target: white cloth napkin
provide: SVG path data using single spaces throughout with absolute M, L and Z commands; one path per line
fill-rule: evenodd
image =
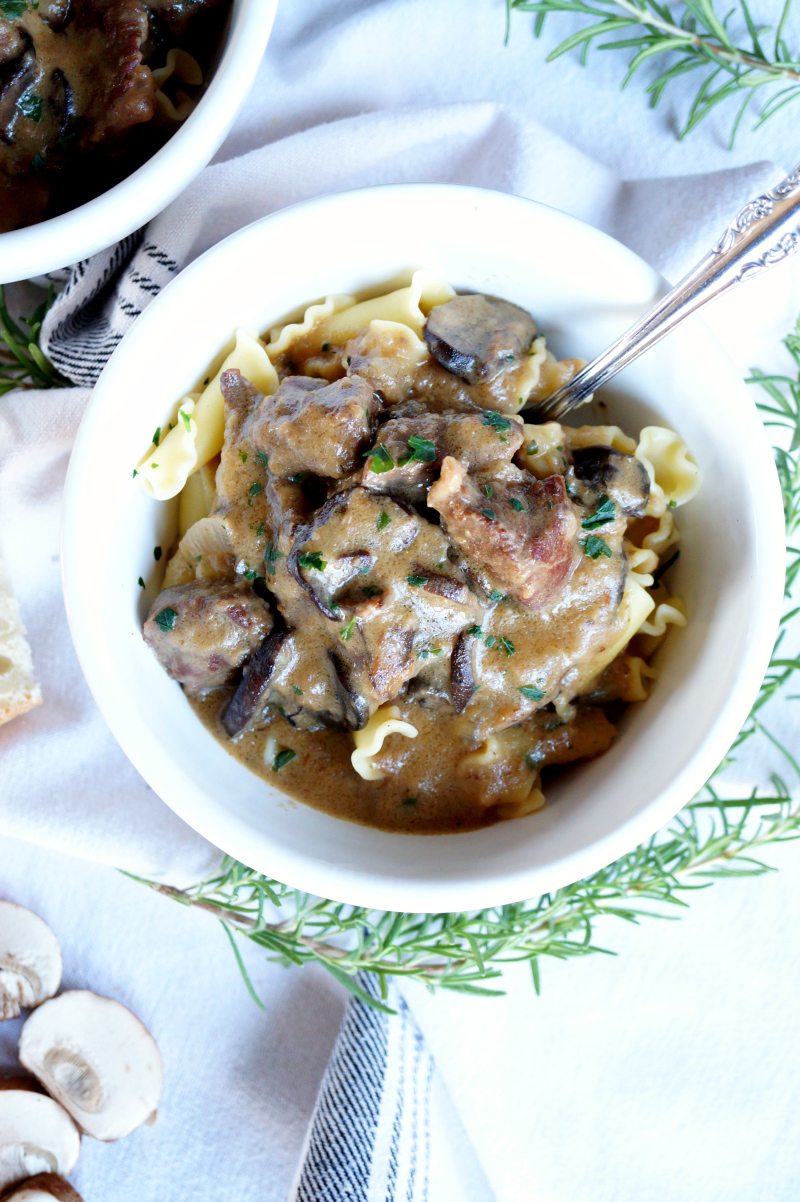
M 119 255 L 88 264 L 47 325 L 50 351 L 70 377 L 90 385 L 107 350 L 170 275 L 223 236 L 266 212 L 322 192 L 385 182 L 453 181 L 513 191 L 558 206 L 614 234 L 674 279 L 708 246 L 732 212 L 782 174 L 767 161 L 731 168 L 713 130 L 678 148 L 666 121 L 641 110 L 623 122 L 607 56 L 592 76 L 566 63 L 564 77 L 540 65 L 544 54 L 516 24 L 509 51 L 502 50 L 502 3 L 476 3 L 465 20 L 463 0 L 352 1 L 338 6 L 309 1 L 282 9 L 264 69 L 220 159 Z M 86 868 L 84 875 L 49 851 L 36 857 L 7 842 L 13 859 L 0 874 L 0 889 L 44 912 L 84 954 L 71 983 L 112 992 L 141 1012 L 168 1053 L 169 1094 L 163 1123 L 114 1149 L 86 1149 L 74 1179 L 87 1197 L 126 1202 L 215 1202 L 227 1185 L 243 1201 L 285 1198 L 321 1070 L 325 1035 L 300 1022 L 317 995 L 270 970 L 255 949 L 245 949 L 249 969 L 270 1000 L 263 1028 L 253 1023 L 252 1005 L 220 958 L 199 950 L 214 936 L 193 916 L 145 894 L 146 929 L 136 929 L 134 885 Z M 45 696 L 43 707 L 0 730 L 0 834 L 180 884 L 201 875 L 219 855 L 156 799 L 118 750 L 86 689 L 69 640 L 58 575 L 58 511 L 68 453 L 88 392 L 78 389 L 0 399 L 0 540 L 19 594 Z M 487 1186 L 443 1094 L 435 1100 L 433 1126 L 458 1167 L 468 1165 L 475 1198 L 522 1202 L 545 1197 L 553 1202 L 653 1202 L 665 1194 L 649 1172 L 646 1147 L 620 1161 L 610 1140 L 581 1176 L 572 1163 L 568 1099 L 559 1100 L 565 1128 L 547 1127 L 550 1101 L 538 1094 L 544 1081 L 559 1085 L 558 1053 L 528 1053 L 559 1021 L 531 1029 L 537 1015 L 527 982 L 516 990 L 514 1007 L 488 1001 L 475 1010 L 492 1053 L 475 1071 L 447 1042 L 470 1046 L 469 999 L 416 1000 L 460 1090 L 453 1098 L 490 1169 Z M 777 366 L 775 345 L 800 307 L 799 273 L 787 270 L 723 303 L 709 317 L 740 365 Z M 563 980 L 580 993 L 582 980 L 599 982 L 585 1014 L 575 1005 L 572 1022 L 599 1031 L 605 979 L 589 964 L 574 966 Z M 785 1199 L 786 1161 L 762 1168 L 771 1199 Z M 687 1202 L 714 1193 L 695 1189 L 690 1174 L 670 1179 L 669 1196 Z M 751 1202 L 755 1195 L 746 1174 L 729 1172 L 725 1198 Z M 721 1110 L 750 1095 L 758 1078 L 753 1071 L 718 1098 Z M 453 1202 L 463 1195 L 453 1173 L 430 1188 L 429 1202 Z M 245 1032 L 248 1049 L 267 1043 L 258 1074 L 235 1079 L 250 1063 L 235 1035 Z M 222 1030 L 219 1082 L 196 1050 L 214 1043 Z M 739 763 L 742 782 L 763 778 L 771 766 L 763 759 Z M 334 1060 L 319 1097 L 317 1121 L 329 1113 Z M 181 942 L 184 923 L 189 949 L 171 973 L 171 949 Z M 679 1091 L 675 1103 L 699 1125 L 703 1117 Z M 559 1150 L 552 1157 L 536 1133 L 548 1128 Z M 103 937 L 96 949 L 92 911 L 102 914 Z M 645 1073 L 647 1045 L 640 1061 L 630 1052 L 630 1070 Z M 624 1113 L 632 1132 L 640 1116 L 634 1107 Z M 96 336 L 92 346 L 79 340 L 87 324 Z M 299 1039 L 295 1056 L 273 1053 Z M 517 1078 L 523 1066 L 532 1083 L 527 1093 Z M 599 1085 L 591 1096 L 601 1109 L 606 1096 Z M 793 1095 L 787 1083 L 781 1095 L 787 1110 Z M 627 978 L 617 975 L 617 1007 Z M 735 1166 L 738 1147 L 729 1147 L 725 1159 Z M 37 862 L 47 865 L 44 877 L 31 876 Z M 655 936 L 639 931 L 640 949 Z M 765 155 L 751 141 L 749 159 Z M 782 158 L 777 138 L 768 157 Z M 324 1014 L 339 1014 L 338 996 Z

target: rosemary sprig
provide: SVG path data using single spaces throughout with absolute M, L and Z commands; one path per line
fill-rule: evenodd
M 746 0 L 737 0 L 724 17 L 711 0 L 680 0 L 673 6 L 653 0 L 507 0 L 507 22 L 514 11 L 536 13 L 535 34 L 540 36 L 546 17 L 565 14 L 589 19 L 589 23 L 563 40 L 548 56 L 548 63 L 579 46 L 584 66 L 591 43 L 603 50 L 633 51 L 622 86 L 626 86 L 638 69 L 654 58 L 664 68 L 647 86 L 651 107 L 656 107 L 670 82 L 696 71 L 702 77 L 678 137 L 682 139 L 720 104 L 737 97 L 730 134 L 731 147 L 753 96 L 761 89 L 774 88 L 762 106 L 753 129 L 757 128 L 800 95 L 800 57 L 789 48 L 786 40 L 792 0 L 784 0 L 773 26 L 756 26 Z M 730 31 L 737 13 L 737 41 Z
M 42 322 L 55 297 L 54 287 L 50 285 L 46 297 L 29 318 L 20 317 L 18 323 L 12 319 L 7 308 L 4 288 L 0 284 L 0 397 L 15 388 L 52 388 L 69 386 L 69 382 L 49 362 L 40 349 L 39 342 Z
M 370 1001 L 357 982 L 358 972 L 375 972 L 385 998 L 389 977 L 412 979 L 434 988 L 474 994 L 500 993 L 486 984 L 501 977 L 504 964 L 527 960 L 538 994 L 542 956 L 563 960 L 607 951 L 594 937 L 597 920 L 611 916 L 635 923 L 646 917 L 678 916 L 693 892 L 723 878 L 757 876 L 772 870 L 761 858 L 763 848 L 800 838 L 800 801 L 794 800 L 785 778 L 773 773 L 771 791 L 730 799 L 722 796 L 716 777 L 732 761 L 728 756 L 698 796 L 667 829 L 592 876 L 537 899 L 475 912 L 427 915 L 371 911 L 326 900 L 292 889 L 227 857 L 216 873 L 186 891 L 134 877 L 163 895 L 218 917 L 232 942 L 235 931 L 266 951 L 269 958 L 286 965 L 317 961 L 354 992 Z M 800 549 L 792 545 L 800 523 L 800 318 L 794 331 L 784 342 L 798 368 L 796 378 L 753 371 L 748 382 L 762 386 L 768 398 L 760 405 L 767 424 L 782 429 L 782 444 L 775 449 L 784 502 L 790 563 L 787 593 L 789 600 L 800 569 Z M 732 750 L 753 736 L 774 743 L 800 781 L 800 765 L 761 723 L 760 710 L 800 672 L 800 656 L 791 657 L 782 651 L 787 622 L 799 608 L 788 608 L 769 668 L 756 702 Z M 249 991 L 254 993 L 241 958 L 236 956 Z

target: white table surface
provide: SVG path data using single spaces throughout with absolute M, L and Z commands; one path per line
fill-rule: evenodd
M 430 996 L 412 985 L 407 992 L 499 1202 L 790 1202 L 800 1196 L 800 1043 L 796 1034 L 796 999 L 800 993 L 800 848 L 791 845 L 767 853 L 782 872 L 759 880 L 725 882 L 695 895 L 682 922 L 647 922 L 638 928 L 608 919 L 600 934 L 617 956 L 543 965 L 543 996 L 535 998 L 527 968 L 508 972 L 505 999 Z M 0 895 L 33 907 L 51 923 L 63 945 L 68 987 L 88 987 L 126 1001 L 154 1032 L 164 1054 L 167 1084 L 158 1124 L 110 1147 L 86 1140 L 73 1180 L 89 1202 L 216 1202 L 229 1194 L 244 1202 L 283 1202 L 344 1003 L 344 992 L 321 968 L 283 970 L 249 946 L 242 951 L 266 1009 L 258 1011 L 244 989 L 224 934 L 210 917 L 178 907 L 108 868 L 7 839 L 0 848 Z M 619 97 L 620 62 L 615 54 L 596 55 L 586 72 L 569 57 L 544 66 L 554 35 L 535 43 L 530 16 L 515 16 L 509 48 L 503 48 L 504 6 L 500 0 L 284 0 L 259 79 L 221 159 L 336 117 L 390 107 L 489 99 L 523 107 L 541 123 L 626 179 L 707 172 L 766 159 L 789 168 L 798 156 L 797 111 L 790 109 L 758 135 L 745 134 L 733 154 L 724 149 L 726 126 L 715 117 L 682 144 L 674 140 L 672 100 L 652 114 L 636 82 Z M 755 362 L 768 369 L 782 362 L 776 344 L 800 307 L 799 269 L 779 293 L 755 284 L 746 307 L 720 305 L 709 319 L 743 369 Z M 12 1065 L 19 1023 L 0 1026 L 0 1057 Z M 743 767 L 742 780 L 766 775 L 770 762 Z M 773 716 L 788 738 L 797 736 L 785 709 Z

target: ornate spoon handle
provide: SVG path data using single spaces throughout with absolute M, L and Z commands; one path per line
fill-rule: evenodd
M 745 205 L 727 228 L 720 239 L 700 263 L 606 350 L 578 373 L 568 383 L 533 407 L 538 413 L 551 419 L 560 419 L 673 329 L 683 319 L 730 289 L 786 259 L 800 249 L 800 170 L 800 166 L 774 188 Z

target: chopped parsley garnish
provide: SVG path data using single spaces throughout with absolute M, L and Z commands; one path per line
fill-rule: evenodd
M 251 484 L 248 495 L 251 499 L 263 492 L 263 484 L 259 481 L 255 481 Z
M 157 614 L 154 619 L 155 623 L 159 626 L 162 631 L 167 632 L 173 630 L 178 616 L 177 611 L 171 607 L 166 607 Z
M 296 686 L 293 686 L 293 691 L 296 696 L 302 696 L 303 694 L 303 690 Z
M 202 555 L 199 555 L 195 557 L 196 562 L 198 562 L 198 563 L 202 561 Z
M 519 687 L 519 691 L 526 699 L 534 701 L 541 701 L 546 695 L 545 691 L 533 685 L 527 685 Z
M 269 468 L 268 467 L 268 456 L 266 452 L 261 451 L 257 451 L 256 456 L 262 464 L 265 469 Z
M 590 534 L 587 538 L 584 544 L 584 552 L 594 560 L 598 559 L 601 554 L 609 558 L 613 555 L 611 549 L 602 537 Z
M 538 443 L 534 442 L 529 443 L 526 449 L 526 453 L 530 455 L 537 455 L 539 451 Z
M 382 474 L 394 468 L 395 464 L 394 460 L 385 445 L 379 443 L 370 452 L 372 459 L 370 469 L 373 473 Z
M 260 523 L 256 532 L 258 537 L 264 536 L 265 528 L 264 522 Z
M 392 519 L 390 515 L 386 511 L 382 511 L 376 522 L 376 527 L 378 531 L 382 531 L 391 523 Z
M 340 636 L 343 641 L 348 641 L 352 635 L 355 628 L 356 620 L 353 616 L 346 625 L 340 629 Z
M 496 639 L 494 635 L 487 635 L 485 639 L 485 644 L 487 648 L 491 648 L 495 645 Z
M 257 573 L 255 569 L 248 569 L 245 573 L 245 577 L 248 581 L 252 583 L 257 577 Z
M 491 428 L 498 432 L 508 430 L 512 424 L 510 419 L 495 411 L 487 411 L 483 413 L 482 424 L 487 427 Z
M 141 575 L 138 579 L 138 583 L 140 587 L 144 588 L 145 587 L 145 583 Z
M 677 503 L 674 499 L 670 499 L 668 503 L 669 507 L 671 508 L 675 508 L 677 507 Z
M 27 0 L 0 0 L 0 13 L 8 19 L 10 19 L 22 16 L 27 11 Z
M 274 575 L 275 571 L 275 564 L 278 559 L 284 557 L 282 553 L 275 547 L 271 540 L 266 549 L 264 557 L 266 566 L 266 570 L 270 575 Z
M 480 511 L 483 516 L 490 520 L 496 520 L 496 514 L 494 510 L 487 507 L 483 507 Z
M 492 485 L 487 484 L 483 486 L 483 491 L 488 500 L 491 498 L 493 493 Z
M 516 649 L 512 640 L 504 636 L 501 636 L 499 641 L 502 648 L 509 657 L 515 653 Z
M 154 557 L 156 561 L 159 561 L 162 555 L 162 549 L 159 545 L 154 548 Z
M 186 430 L 189 432 L 191 431 L 191 420 L 190 415 L 186 413 L 183 409 L 179 409 L 179 414 L 184 424 Z M 245 461 L 246 459 L 246 452 L 245 454 Z
M 593 514 L 582 520 L 581 525 L 583 529 L 591 531 L 614 520 L 615 514 L 615 504 L 613 500 L 607 496 L 603 496 L 600 501 L 597 508 Z
M 489 599 L 495 602 L 502 601 L 506 595 L 494 588 L 489 595 Z
M 243 464 L 247 462 L 248 457 L 248 453 L 246 451 L 240 450 L 239 455 Z
M 138 470 L 136 469 L 134 469 L 132 473 L 132 478 L 136 478 L 138 474 Z
M 286 748 L 278 752 L 273 762 L 272 769 L 273 773 L 278 773 L 283 767 L 294 759 L 297 755 L 296 751 L 290 748 Z
M 518 512 L 522 512 L 524 508 L 523 503 L 519 499 L 515 498 L 511 498 L 510 503 L 513 509 Z
M 299 471 L 287 477 L 290 481 L 297 484 L 301 484 L 305 479 L 308 473 L 303 471 Z
M 368 598 L 383 595 L 384 591 L 382 588 L 372 585 L 365 585 L 361 587 L 363 595 Z
M 151 468 L 153 469 L 157 469 L 159 465 L 155 462 L 152 462 L 151 464 Z
M 322 343 L 321 349 L 323 353 L 327 353 L 330 349 L 330 344 L 331 343 L 326 342 Z
M 411 452 L 408 456 L 404 456 L 399 462 L 400 466 L 412 461 L 425 462 L 432 462 L 436 457 L 436 447 L 434 442 L 414 435 L 411 435 L 407 441 Z
M 478 625 L 474 625 L 465 632 L 469 635 L 475 637 L 482 638 L 483 634 L 482 626 Z
M 322 560 L 320 553 L 316 552 L 307 552 L 299 555 L 298 562 L 301 567 L 321 571 L 326 567 L 326 561 Z
M 25 93 L 18 102 L 18 108 L 22 115 L 32 121 L 37 123 L 41 121 L 42 115 L 43 103 L 42 98 L 33 93 Z
M 426 659 L 432 656 L 441 656 L 444 650 L 440 647 L 435 647 L 433 648 L 423 650 L 417 653 L 417 659 Z
M 412 587 L 418 588 L 424 586 L 427 582 L 427 576 L 423 575 L 410 575 L 405 578 L 406 583 Z
M 161 433 L 161 428 L 160 426 L 156 428 L 153 436 L 152 441 L 155 446 L 159 446 Z
M 204 386 L 208 386 L 210 382 L 210 377 L 206 377 L 203 383 Z

